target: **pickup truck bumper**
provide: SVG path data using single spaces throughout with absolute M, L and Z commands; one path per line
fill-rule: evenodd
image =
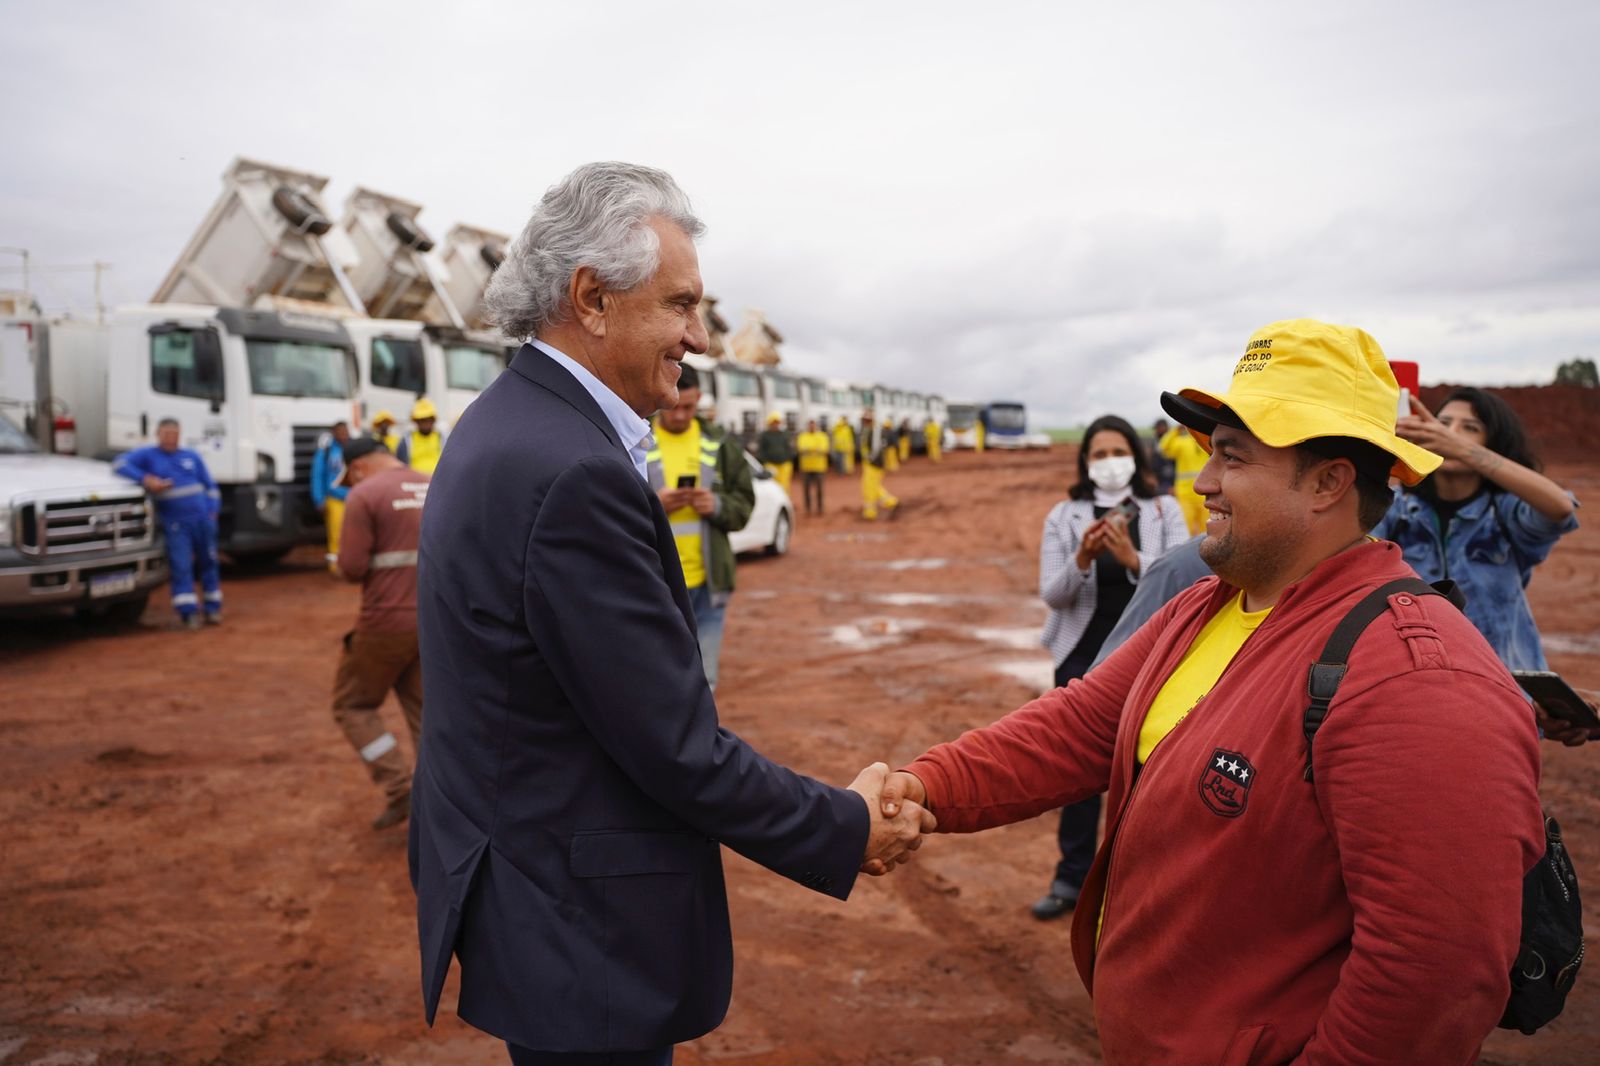
M 75 558 L 32 561 L 15 550 L 0 549 L 0 612 L 11 615 L 43 610 L 107 605 L 144 596 L 167 581 L 168 571 L 163 546 L 159 543 L 136 551 L 112 553 L 94 553 Z

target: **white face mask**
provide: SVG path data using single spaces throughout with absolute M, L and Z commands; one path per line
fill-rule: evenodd
M 1088 463 L 1088 476 L 1095 486 L 1103 492 L 1113 492 L 1127 488 L 1131 482 L 1136 469 L 1135 459 L 1130 456 L 1113 456 Z

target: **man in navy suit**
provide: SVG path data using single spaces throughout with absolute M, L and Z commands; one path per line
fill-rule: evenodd
M 671 1061 L 673 1044 L 710 1032 L 727 1012 L 733 953 L 720 854 L 722 844 L 807 887 L 844 899 L 860 870 L 879 874 L 908 858 L 933 819 L 917 808 L 891 821 L 878 815 L 883 764 L 864 769 L 848 789 L 833 788 L 775 765 L 717 723 L 671 528 L 644 476 L 650 413 L 675 404 L 681 359 L 708 346 L 697 308 L 703 293 L 693 241 L 703 228 L 668 174 L 614 162 L 584 166 L 547 192 L 491 282 L 486 300 L 507 336 L 532 338 L 459 420 L 431 484 L 420 549 L 418 607 L 427 717 L 413 785 L 410 866 L 416 891 L 425 1009 L 431 1024 L 452 955 L 461 965 L 460 1017 L 508 1042 L 513 1063 L 546 1066 L 657 1066 Z

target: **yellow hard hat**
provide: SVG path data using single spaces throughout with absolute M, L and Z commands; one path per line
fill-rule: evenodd
M 1400 390 L 1388 361 L 1376 341 L 1361 329 L 1306 319 L 1275 322 L 1254 333 L 1235 368 L 1228 392 L 1216 394 L 1192 388 L 1161 395 L 1162 406 L 1171 417 L 1188 427 L 1207 452 L 1211 451 L 1210 434 L 1218 423 L 1244 429 L 1267 446 L 1284 448 L 1322 437 L 1352 437 L 1374 445 L 1395 459 L 1390 474 L 1413 486 L 1439 466 L 1443 458 L 1395 434 Z
M 426 398 L 419 398 L 415 403 L 411 411 L 411 417 L 413 421 L 422 419 L 437 418 L 437 410 L 433 402 Z
M 770 425 L 775 425 L 779 424 L 783 421 L 781 413 L 773 412 L 767 416 L 767 423 Z
M 379 410 L 373 417 L 372 421 L 374 426 L 385 423 L 391 424 L 395 424 L 397 421 L 396 417 L 390 412 L 386 410 Z

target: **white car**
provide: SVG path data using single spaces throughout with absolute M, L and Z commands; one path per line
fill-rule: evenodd
M 788 495 L 765 468 L 746 452 L 744 457 L 751 467 L 755 501 L 751 516 L 744 528 L 729 534 L 729 542 L 736 554 L 763 550 L 770 555 L 782 555 L 787 552 L 794 526 L 794 507 Z

